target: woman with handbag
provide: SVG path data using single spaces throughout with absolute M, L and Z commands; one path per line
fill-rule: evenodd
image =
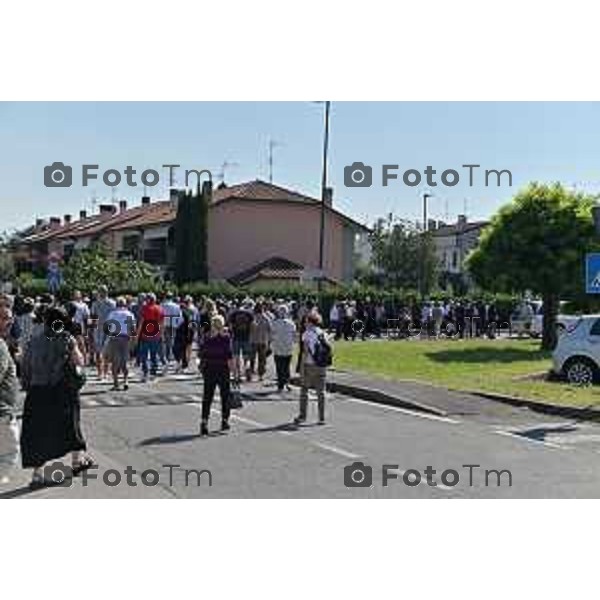
M 27 392 L 24 405 L 20 444 L 23 468 L 34 468 L 30 487 L 34 489 L 59 483 L 61 481 L 45 478 L 43 467 L 48 461 L 59 459 L 68 453 L 72 453 L 72 471 L 74 476 L 94 465 L 91 457 L 85 455 L 86 443 L 81 430 L 79 392 L 85 381 L 81 370 L 84 360 L 70 331 L 70 321 L 65 310 L 52 306 L 45 313 L 44 328 L 39 330 L 31 339 L 23 359 L 22 369 L 23 385 Z
M 212 316 L 210 334 L 205 337 L 200 348 L 200 366 L 203 376 L 204 385 L 201 417 L 200 436 L 209 435 L 208 422 L 215 391 L 218 385 L 221 398 L 221 431 L 230 429 L 229 423 L 231 386 L 230 379 L 234 366 L 231 338 L 225 331 L 225 319 L 220 315 Z

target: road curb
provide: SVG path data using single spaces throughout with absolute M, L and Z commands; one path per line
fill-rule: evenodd
M 326 388 L 328 392 L 337 393 L 385 405 L 398 407 L 443 417 L 447 416 L 447 412 L 443 410 L 414 400 L 406 397 L 389 393 L 376 387 L 370 387 L 360 386 L 328 380 L 326 383 Z M 295 385 L 300 385 L 300 378 L 292 378 L 291 383 Z
M 448 390 L 468 394 L 484 398 L 501 403 L 522 408 L 527 408 L 533 411 L 551 415 L 582 420 L 595 421 L 600 421 L 600 410 L 589 408 L 584 408 L 564 406 L 531 400 L 518 397 L 491 392 L 472 390 Z

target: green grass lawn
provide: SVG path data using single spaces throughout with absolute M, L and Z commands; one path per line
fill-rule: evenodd
M 390 379 L 413 380 L 440 385 L 454 390 L 485 391 L 502 393 L 523 398 L 573 406 L 600 407 L 600 387 L 580 388 L 563 383 L 521 378 L 550 370 L 550 353 L 539 351 L 539 341 L 519 340 L 420 341 L 383 340 L 370 342 L 339 342 L 335 344 L 335 369 L 374 374 Z

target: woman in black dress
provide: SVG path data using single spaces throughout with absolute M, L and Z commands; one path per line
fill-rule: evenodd
M 72 453 L 72 472 L 76 475 L 93 465 L 92 459 L 85 455 L 86 445 L 80 426 L 79 388 L 81 381 L 76 370 L 83 365 L 83 357 L 70 330 L 70 320 L 65 310 L 55 307 L 49 307 L 44 316 L 44 327 L 39 329 L 30 341 L 23 359 L 22 370 L 23 384 L 27 392 L 24 406 L 21 436 L 21 451 L 23 468 L 33 468 L 33 475 L 30 487 L 36 488 L 60 483 L 65 472 L 49 473 L 44 469 L 46 463 Z

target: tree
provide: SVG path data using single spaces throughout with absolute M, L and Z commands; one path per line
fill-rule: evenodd
M 542 297 L 544 307 L 542 349 L 554 349 L 557 340 L 556 319 L 561 296 L 577 294 L 584 282 L 584 256 L 597 245 L 591 210 L 596 198 L 565 189 L 558 183 L 551 185 L 532 183 L 516 195 L 511 203 L 502 208 L 483 232 L 478 246 L 467 259 L 467 266 L 475 281 L 484 289 L 512 293 L 529 291 Z
M 208 278 L 207 238 L 208 234 L 208 210 L 212 196 L 212 185 L 206 181 L 201 189 L 199 184 L 195 196 L 190 192 L 179 192 L 175 225 L 175 280 L 179 284 L 195 281 L 206 282 Z
M 0 236 L 0 282 L 7 281 L 11 281 L 15 275 L 15 267 L 10 245 L 10 238 L 8 234 L 2 233 Z
M 68 288 L 89 291 L 96 289 L 101 285 L 106 285 L 112 290 L 133 292 L 144 291 L 155 285 L 157 277 L 155 270 L 151 265 L 140 261 L 130 260 L 116 260 L 112 258 L 107 248 L 101 244 L 95 244 L 90 247 L 77 252 L 72 256 L 64 269 L 64 281 Z
M 390 212 L 387 219 L 381 218 L 375 223 L 371 234 L 372 260 L 373 273 L 367 278 L 370 283 L 386 283 L 393 287 L 409 289 L 416 289 L 419 281 L 421 260 L 424 260 L 425 283 L 424 288 L 426 293 L 430 292 L 434 286 L 437 269 L 437 262 L 433 242 L 430 235 L 424 233 L 409 221 L 395 218 Z

